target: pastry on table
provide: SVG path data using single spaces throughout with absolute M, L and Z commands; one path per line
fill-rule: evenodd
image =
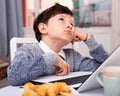
M 22 96 L 76 96 L 72 94 L 71 90 L 66 83 L 62 82 L 48 83 L 39 85 L 35 85 L 29 82 L 25 84 L 24 87 L 24 91 Z

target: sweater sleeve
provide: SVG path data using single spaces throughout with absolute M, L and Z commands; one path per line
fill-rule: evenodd
M 20 85 L 22 85 L 27 82 L 35 79 L 41 76 L 46 75 L 48 75 L 45 73 L 52 74 L 54 70 L 55 72 L 54 66 L 53 68 L 53 64 L 57 63 L 56 62 L 56 58 L 55 58 L 54 54 L 48 53 L 49 54 L 44 54 L 39 51 L 40 50 L 39 48 L 35 48 L 31 46 L 28 47 L 24 46 L 20 48 L 19 48 L 17 52 L 16 53 L 15 57 L 11 63 L 7 70 L 8 78 L 9 81 L 11 85 L 15 86 Z
M 108 57 L 109 56 L 107 52 L 102 45 L 96 42 L 94 37 L 93 36 L 90 38 L 91 39 L 85 42 L 88 47 L 90 51 L 91 58 L 89 57 L 82 57 L 82 60 L 80 65 L 80 69 L 78 70 L 84 71 L 82 70 L 87 71 L 95 71 Z

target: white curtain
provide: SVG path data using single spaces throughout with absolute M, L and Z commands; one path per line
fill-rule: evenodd
M 0 0 L 0 57 L 8 57 L 10 52 L 9 51 L 9 43 L 11 38 L 14 37 L 22 37 L 23 35 L 23 30 L 22 15 L 22 1 L 20 0 Z

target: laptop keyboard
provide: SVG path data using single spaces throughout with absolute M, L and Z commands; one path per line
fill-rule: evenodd
M 90 75 L 83 75 L 85 76 L 81 76 L 70 78 L 59 80 L 53 81 L 49 83 L 60 82 L 64 82 L 68 85 L 78 84 L 79 83 L 83 83 L 88 79 Z

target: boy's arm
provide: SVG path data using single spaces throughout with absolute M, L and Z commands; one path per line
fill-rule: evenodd
M 91 38 L 85 42 L 88 47 L 90 51 L 90 55 L 91 55 L 93 59 L 92 59 L 88 57 L 83 57 L 80 67 L 80 70 L 84 70 L 85 71 L 86 70 L 91 71 L 95 71 L 108 57 L 109 56 L 108 53 L 107 53 L 102 45 L 97 43 L 95 40 L 95 39 L 92 35 Z
M 35 79 L 41 76 L 46 74 L 47 76 L 47 72 L 49 74 L 53 74 L 53 71 L 55 74 L 55 69 L 53 65 L 56 64 L 56 59 L 54 55 L 55 54 L 40 54 L 37 49 L 36 51 L 33 47 L 34 52 L 33 50 L 33 52 L 27 48 L 22 47 L 22 48 L 17 50 L 15 57 L 10 65 L 7 70 L 8 78 L 9 81 L 11 85 L 17 86 L 18 85 L 22 85 L 27 82 Z
M 82 41 L 85 42 L 88 47 L 90 51 L 90 56 L 91 54 L 92 58 L 86 57 L 82 57 L 82 59 L 79 70 L 83 70 L 86 71 L 84 70 L 94 71 L 103 63 L 108 56 L 108 54 L 105 50 L 102 45 L 96 42 L 95 38 L 91 35 L 85 32 L 82 32 L 78 30 L 75 30 L 74 32 L 74 36 L 73 43 L 76 42 Z

